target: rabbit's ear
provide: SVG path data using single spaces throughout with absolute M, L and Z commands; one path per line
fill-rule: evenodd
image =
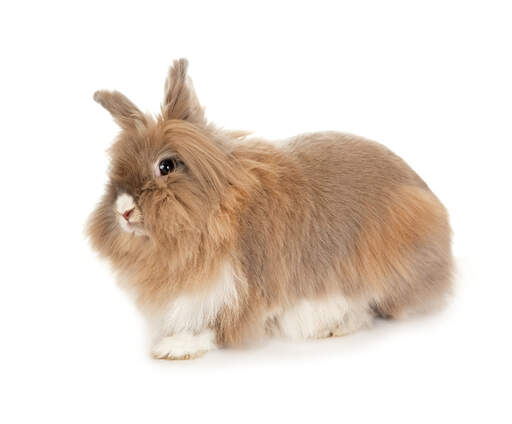
M 195 93 L 192 81 L 187 75 L 188 61 L 185 59 L 174 60 L 173 66 L 170 69 L 165 85 L 164 101 L 162 107 L 162 116 L 166 119 L 175 119 L 186 120 L 193 123 L 199 124 L 204 123 L 205 119 L 204 115 L 204 111 L 199 102 Z
M 97 102 L 110 112 L 115 121 L 124 129 L 135 128 L 147 124 L 143 113 L 125 96 L 119 92 L 115 91 L 100 90 L 94 93 L 94 100 Z

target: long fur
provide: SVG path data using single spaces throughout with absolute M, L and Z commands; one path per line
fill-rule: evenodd
M 450 289 L 452 264 L 450 241 L 451 232 L 445 208 L 416 173 L 402 160 L 382 145 L 353 135 L 331 132 L 305 134 L 290 139 L 281 147 L 234 132 L 221 130 L 206 121 L 187 73 L 187 62 L 183 59 L 174 62 L 166 83 L 161 115 L 156 119 L 142 113 L 121 93 L 102 91 L 95 93 L 95 99 L 112 114 L 122 131 L 110 150 L 111 164 L 106 193 L 88 222 L 88 233 L 95 249 L 110 261 L 148 317 L 173 317 L 172 305 L 202 305 L 212 296 L 204 331 L 213 331 L 218 346 L 237 345 L 268 334 L 286 334 L 286 328 L 294 328 L 293 333 L 321 336 L 346 333 L 355 330 L 374 315 L 396 318 L 437 304 Z M 133 197 L 139 233 L 125 232 L 119 224 L 120 212 L 115 210 L 116 200 L 122 193 Z M 164 157 L 178 157 L 181 165 L 167 177 L 158 175 L 158 161 Z M 167 338 L 160 349 L 173 341 L 172 323 L 166 322 L 160 335 Z M 224 297 L 217 287 L 225 287 L 231 294 Z M 190 336 L 180 336 L 180 344 Z M 344 324 L 350 318 L 355 325 Z M 204 299 L 195 303 L 189 299 Z

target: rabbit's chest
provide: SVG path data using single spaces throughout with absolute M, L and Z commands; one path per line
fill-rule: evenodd
M 226 306 L 231 307 L 235 307 L 238 301 L 238 293 L 235 278 L 231 264 L 227 262 L 221 267 L 220 272 L 206 285 L 208 289 L 192 293 L 189 293 L 178 296 L 169 303 L 165 310 L 161 319 L 161 327 L 164 333 L 169 334 L 175 334 L 185 332 L 198 332 L 206 328 L 213 326 L 220 310 Z

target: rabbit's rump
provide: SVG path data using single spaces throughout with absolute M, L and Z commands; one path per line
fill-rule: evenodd
M 441 300 L 450 287 L 452 263 L 450 245 L 450 230 L 445 209 L 428 187 L 407 164 L 382 145 L 355 136 L 329 132 L 303 135 L 295 138 L 283 149 L 289 154 L 283 158 L 268 159 L 279 172 L 263 177 L 265 186 L 279 195 L 254 197 L 243 219 L 241 244 L 248 284 L 262 287 L 261 295 L 253 297 L 270 306 L 269 321 L 281 334 L 294 337 L 320 337 L 333 334 L 346 334 L 370 322 L 372 316 L 397 317 L 429 307 Z

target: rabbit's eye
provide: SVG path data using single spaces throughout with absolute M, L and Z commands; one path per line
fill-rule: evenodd
M 158 168 L 159 168 L 160 175 L 164 176 L 176 170 L 178 164 L 178 160 L 174 158 L 165 158 L 159 162 Z

